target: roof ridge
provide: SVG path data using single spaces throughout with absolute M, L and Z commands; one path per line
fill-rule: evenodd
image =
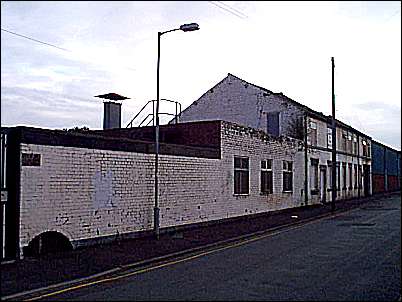
M 318 115 L 325 119 L 329 118 L 332 116 L 330 115 L 325 115 L 324 113 L 316 111 L 317 110 L 312 109 L 309 107 L 292 99 L 281 92 L 277 93 L 271 91 L 265 88 L 252 83 L 246 81 L 237 76 L 234 75 L 228 72 L 228 76 L 232 76 L 244 82 L 260 89 L 268 92 L 275 95 L 279 95 L 286 98 L 297 106 L 301 107 L 303 109 L 308 111 L 313 114 Z M 344 127 L 349 128 L 367 137 L 371 138 L 371 136 L 367 135 L 356 129 L 350 125 L 338 119 L 335 119 L 338 123 L 343 125 Z

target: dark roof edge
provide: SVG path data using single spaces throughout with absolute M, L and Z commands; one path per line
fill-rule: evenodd
M 73 133 L 60 130 L 54 130 L 22 126 L 18 126 L 8 129 L 10 135 L 16 135 L 20 143 L 54 146 L 73 147 L 89 149 L 93 149 L 130 152 L 143 153 L 154 153 L 154 142 L 118 137 L 120 138 L 106 137 L 98 134 L 84 133 Z M 160 153 L 166 155 L 207 158 L 220 158 L 220 148 L 208 147 L 203 147 L 169 143 L 160 142 Z

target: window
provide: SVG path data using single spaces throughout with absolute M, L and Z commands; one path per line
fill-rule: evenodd
M 308 144 L 315 146 L 317 145 L 317 123 L 315 122 L 310 121 L 309 124 L 309 134 L 307 140 L 308 138 Z
M 286 192 L 291 192 L 293 191 L 293 187 L 292 180 L 293 180 L 292 163 L 291 161 L 283 161 L 283 191 Z
M 312 195 L 316 195 L 318 192 L 318 168 L 319 160 L 317 159 L 311 159 L 310 174 L 310 179 L 311 193 Z
M 362 170 L 361 165 L 358 165 L 358 184 L 359 188 L 362 188 Z
M 234 194 L 249 194 L 249 159 L 247 158 L 239 157 L 235 157 L 234 160 Z
M 368 141 L 364 140 L 362 140 L 363 150 L 363 156 L 369 157 L 370 155 L 370 146 Z
M 353 154 L 357 154 L 358 153 L 357 146 L 357 137 L 354 133 L 353 136 Z
M 352 135 L 349 131 L 348 133 L 347 136 L 347 150 L 345 150 L 349 153 L 352 153 Z
M 350 163 L 348 164 L 349 176 L 349 185 L 348 189 L 351 190 L 353 189 L 352 184 L 352 164 Z
M 332 128 L 328 127 L 327 130 L 327 148 L 332 148 Z
M 273 182 L 272 165 L 272 161 L 273 160 L 270 159 L 266 160 L 262 160 L 261 163 L 261 193 L 266 194 L 274 193 L 273 192 Z
M 367 144 L 365 140 L 362 140 L 362 144 L 363 146 L 362 150 L 363 152 L 363 156 L 367 156 Z
M 354 188 L 357 189 L 357 185 L 358 173 L 358 168 L 356 163 L 354 166 L 354 176 L 355 174 L 354 183 Z
M 342 131 L 341 142 L 341 147 L 342 149 L 340 150 L 346 151 L 347 149 L 347 131 L 342 130 L 344 131 Z
M 281 116 L 280 112 L 268 112 L 267 115 L 267 132 L 272 135 L 275 136 L 279 136 L 280 134 L 280 128 Z
M 347 178 L 346 163 L 342 163 L 342 173 L 343 177 L 341 178 L 343 178 L 342 187 L 343 190 L 346 190 L 347 183 L 346 176 Z

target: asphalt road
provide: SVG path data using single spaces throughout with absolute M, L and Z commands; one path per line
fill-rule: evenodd
M 223 249 L 190 259 L 167 263 L 160 267 L 151 267 L 141 272 L 126 272 L 132 275 L 117 280 L 89 286 L 46 297 L 44 300 L 88 300 L 92 301 L 105 300 L 204 300 L 252 300 L 351 301 L 396 301 L 400 299 L 401 287 L 401 198 L 399 196 L 363 205 L 359 208 L 346 213 L 312 222 L 296 227 L 292 227 L 250 242 Z

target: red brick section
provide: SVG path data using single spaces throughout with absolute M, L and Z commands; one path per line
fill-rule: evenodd
M 398 177 L 393 175 L 388 175 L 388 191 L 390 192 L 395 191 L 399 189 L 398 182 Z
M 220 129 L 221 121 L 201 121 L 199 122 L 194 122 L 175 124 L 164 125 L 160 126 L 160 142 L 174 144 L 198 147 L 219 148 L 220 146 Z M 127 138 L 144 141 L 155 142 L 155 127 L 138 127 L 136 128 L 126 128 L 101 130 L 89 131 L 91 133 L 108 137 L 121 138 Z
M 384 175 L 373 174 L 372 176 L 373 186 L 373 194 L 379 193 L 383 193 L 385 191 L 384 182 Z

